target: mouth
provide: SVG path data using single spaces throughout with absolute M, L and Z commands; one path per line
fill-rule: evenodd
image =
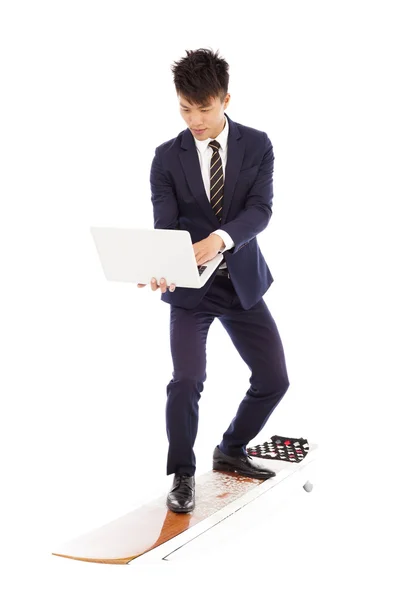
M 207 129 L 200 130 L 193 129 L 193 131 L 198 134 L 204 133 L 203 132 Z

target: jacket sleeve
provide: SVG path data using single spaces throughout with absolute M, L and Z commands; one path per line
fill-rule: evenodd
M 274 154 L 272 145 L 267 135 L 264 132 L 265 138 L 265 145 L 263 158 L 255 180 L 247 195 L 244 208 L 240 212 L 232 221 L 223 224 L 221 229 L 229 234 L 234 242 L 235 246 L 226 252 L 234 254 L 266 228 L 271 217 L 272 213 L 273 183 Z
M 156 148 L 154 157 L 152 162 L 150 174 L 151 198 L 153 206 L 154 229 L 179 229 L 179 212 L 177 199 L 174 190 L 172 182 L 168 178 L 162 167 L 161 159 L 159 155 L 159 149 Z

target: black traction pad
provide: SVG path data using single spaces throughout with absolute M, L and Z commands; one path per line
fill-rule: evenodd
M 309 451 L 309 445 L 307 439 L 303 438 L 293 438 L 274 435 L 264 443 L 249 447 L 246 448 L 247 453 L 251 456 L 255 456 L 260 458 L 264 458 L 287 461 L 290 462 L 301 462 Z

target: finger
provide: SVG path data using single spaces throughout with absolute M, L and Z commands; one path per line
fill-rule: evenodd
M 166 282 L 164 278 L 161 278 L 160 281 L 160 288 L 162 293 L 165 293 L 167 287 Z
M 175 284 L 171 284 L 169 288 L 169 289 L 172 293 L 175 289 Z

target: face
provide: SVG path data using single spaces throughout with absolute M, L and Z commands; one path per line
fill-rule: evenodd
M 209 138 L 215 139 L 224 128 L 225 121 L 224 112 L 229 104 L 230 94 L 226 95 L 224 102 L 221 102 L 220 98 L 212 98 L 211 96 L 204 106 L 193 105 L 185 98 L 178 94 L 178 98 L 180 105 L 180 112 L 188 127 L 195 138 L 199 140 L 205 140 Z

